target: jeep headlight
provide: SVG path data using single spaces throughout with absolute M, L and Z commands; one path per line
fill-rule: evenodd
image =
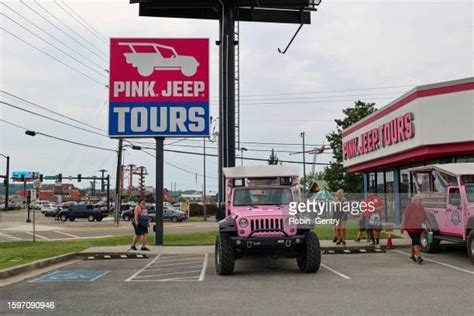
M 240 227 L 245 229 L 248 225 L 249 223 L 247 219 L 245 218 L 241 218 L 243 219 L 240 219 L 239 223 Z

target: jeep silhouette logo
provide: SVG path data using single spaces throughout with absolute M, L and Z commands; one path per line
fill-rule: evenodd
M 180 71 L 185 76 L 190 77 L 195 75 L 199 66 L 199 62 L 192 56 L 179 55 L 174 47 L 151 43 L 123 42 L 118 45 L 129 47 L 131 52 L 124 54 L 127 62 L 137 69 L 138 72 L 141 76 L 146 77 L 150 76 L 155 70 L 168 71 Z

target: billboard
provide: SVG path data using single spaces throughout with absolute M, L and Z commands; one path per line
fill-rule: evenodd
M 205 136 L 209 135 L 209 39 L 167 39 L 145 38 L 112 38 L 110 44 L 110 74 L 109 97 L 109 136 L 113 138 L 128 137 L 170 137 L 177 136 L 182 137 Z
M 39 172 L 25 171 L 13 171 L 11 177 L 12 181 L 23 181 L 21 178 L 24 177 L 24 181 L 33 181 L 34 179 L 38 179 L 39 177 Z

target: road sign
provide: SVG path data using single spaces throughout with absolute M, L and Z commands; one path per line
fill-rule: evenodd
M 13 171 L 11 177 L 13 181 L 23 181 L 21 179 L 23 175 L 24 181 L 28 182 L 32 181 L 35 179 L 39 178 L 39 172 L 25 171 Z
M 111 38 L 109 106 L 109 137 L 164 137 L 177 136 L 181 137 L 204 136 L 209 135 L 209 39 L 164 39 L 142 38 Z
M 56 176 L 44 176 L 44 179 L 47 180 L 56 180 Z

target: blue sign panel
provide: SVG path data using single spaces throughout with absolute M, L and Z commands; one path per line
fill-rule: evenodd
M 11 178 L 15 181 L 21 181 L 22 175 L 24 179 L 24 180 L 28 181 L 29 180 L 39 179 L 39 172 L 25 171 L 13 171 L 12 174 Z
M 102 270 L 60 270 L 53 272 L 31 281 L 32 282 L 45 282 L 66 281 L 94 281 L 108 273 L 110 271 Z
M 161 136 L 205 136 L 209 135 L 209 103 L 205 102 L 115 102 L 110 103 L 109 118 L 109 135 L 117 137 L 126 137 L 131 136 L 140 137 L 152 137 L 158 134 Z

